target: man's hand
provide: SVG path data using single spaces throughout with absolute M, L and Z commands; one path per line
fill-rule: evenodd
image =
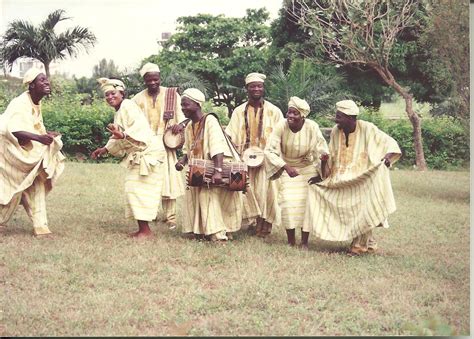
M 284 169 L 290 177 L 295 177 L 299 175 L 298 171 L 294 168 L 288 165 L 286 165 L 285 164 Z
M 319 175 L 317 176 L 311 177 L 308 181 L 309 184 L 312 185 L 310 184 L 315 184 L 321 182 L 322 180 L 321 176 Z
M 384 158 L 381 159 L 384 163 L 386 166 L 386 167 L 390 167 L 391 165 L 391 154 L 389 153 L 385 155 Z
M 222 173 L 217 171 L 215 171 L 212 177 L 212 181 L 213 183 L 219 185 L 217 184 L 222 184 L 223 180 L 222 179 Z
M 124 139 L 125 137 L 125 133 L 120 130 L 118 125 L 114 124 L 109 124 L 107 125 L 107 129 L 112 135 L 111 139 Z
M 48 134 L 43 134 L 45 135 L 38 135 L 38 138 L 37 136 L 36 141 L 40 142 L 40 143 L 45 145 L 49 145 L 53 142 L 54 138 L 54 137 Z
M 178 134 L 182 132 L 184 128 L 182 124 L 176 124 L 170 127 L 171 129 L 173 134 Z
M 100 157 L 108 152 L 107 148 L 103 147 L 102 148 L 98 148 L 90 154 L 92 159 L 98 159 L 96 158 Z
M 184 168 L 184 164 L 181 159 L 180 161 L 179 159 L 175 165 L 176 170 L 178 171 L 182 171 Z
M 61 136 L 61 133 L 54 131 L 47 131 L 47 134 L 53 137 L 53 138 L 59 136 Z

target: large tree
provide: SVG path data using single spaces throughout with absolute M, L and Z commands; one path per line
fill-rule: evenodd
M 148 60 L 158 63 L 161 68 L 173 67 L 191 72 L 206 80 L 212 87 L 212 99 L 217 106 L 227 106 L 230 115 L 234 108 L 245 100 L 246 96 L 243 86 L 246 74 L 253 72 L 262 72 L 265 68 L 267 55 L 266 50 L 270 39 L 269 28 L 266 24 L 270 14 L 264 9 L 248 9 L 245 18 L 233 18 L 220 15 L 215 16 L 206 14 L 178 18 L 177 33 L 173 34 L 158 56 L 151 56 Z
M 437 0 L 426 0 L 428 16 L 426 26 L 419 39 L 416 52 L 412 60 L 417 69 L 418 76 L 425 90 L 420 94 L 422 100 L 438 103 L 445 103 L 449 111 L 445 113 L 464 120 L 469 120 L 469 88 L 470 84 L 469 71 L 470 67 L 469 48 L 469 3 L 465 1 Z
M 327 58 L 337 65 L 360 65 L 371 69 L 376 72 L 385 83 L 402 96 L 405 102 L 405 110 L 412 125 L 417 168 L 421 170 L 427 169 L 422 143 L 421 120 L 413 108 L 413 95 L 408 88 L 401 85 L 395 77 L 391 69 L 395 51 L 404 52 L 396 49 L 397 39 L 404 31 L 418 23 L 416 14 L 419 10 L 419 2 L 412 0 L 370 0 L 360 1 L 338 0 L 292 0 L 299 5 L 295 8 L 289 5 L 289 12 L 299 24 L 310 32 L 314 43 L 323 48 Z
M 94 45 L 96 41 L 96 37 L 89 29 L 78 26 L 68 29 L 61 33 L 57 34 L 54 29 L 59 22 L 70 19 L 65 16 L 65 10 L 59 9 L 49 14 L 47 18 L 41 23 L 37 27 L 29 22 L 21 20 L 15 20 L 8 24 L 5 34 L 1 37 L 0 44 L 0 60 L 5 63 L 11 68 L 15 60 L 22 57 L 28 57 L 36 59 L 43 63 L 47 77 L 50 77 L 50 65 L 52 61 L 59 59 L 63 59 L 69 56 L 75 57 L 81 50 L 85 50 Z

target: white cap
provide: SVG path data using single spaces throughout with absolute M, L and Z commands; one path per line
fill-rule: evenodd
M 44 74 L 44 71 L 40 69 L 36 68 L 30 68 L 25 74 L 23 78 L 23 84 L 28 84 L 34 81 L 39 74 Z
M 302 116 L 303 115 L 305 118 L 310 112 L 310 107 L 308 103 L 304 100 L 299 98 L 299 97 L 294 96 L 292 97 L 291 97 L 288 103 L 288 107 L 292 107 L 298 110 Z
M 153 63 L 146 63 L 146 64 L 142 66 L 141 70 L 139 72 L 142 77 L 144 77 L 145 74 L 149 72 L 153 72 L 160 73 L 160 71 L 159 66 Z
M 195 88 L 188 88 L 182 93 L 181 97 L 186 97 L 202 106 L 202 105 L 205 101 L 205 95 L 199 90 Z
M 336 109 L 341 112 L 347 115 L 356 116 L 359 114 L 359 109 L 355 102 L 351 100 L 343 100 L 336 103 Z
M 266 78 L 267 77 L 263 74 L 254 72 L 247 75 L 245 79 L 245 83 L 246 85 L 252 82 L 261 82 L 263 83 Z
M 124 91 L 125 90 L 125 86 L 123 82 L 117 79 L 99 78 L 97 80 L 100 85 L 103 92 L 106 93 L 107 91 L 114 90 Z

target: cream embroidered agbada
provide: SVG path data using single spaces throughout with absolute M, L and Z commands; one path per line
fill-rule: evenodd
M 190 233 L 208 235 L 215 235 L 216 239 L 223 240 L 227 239 L 226 233 L 238 231 L 241 227 L 242 215 L 242 192 L 228 191 L 225 187 L 208 186 L 201 187 L 189 187 L 185 194 L 185 212 L 184 210 L 185 221 L 182 228 L 184 233 Z M 224 153 L 224 162 L 227 158 L 238 159 L 238 155 L 228 146 L 219 122 L 214 116 L 210 115 L 202 118 L 198 123 L 191 123 L 187 125 L 185 132 L 185 144 L 184 151 L 188 157 L 188 164 L 191 159 L 206 159 L 210 160 L 216 155 L 220 153 Z M 204 123 L 201 142 L 198 141 L 199 131 Z
M 249 105 L 245 103 L 235 108 L 229 123 L 225 131 L 231 138 L 233 143 L 237 146 L 237 150 L 241 155 L 249 146 L 257 146 L 264 149 L 271 134 L 277 123 L 283 119 L 283 115 L 280 109 L 268 101 L 264 101 L 263 110 L 259 110 L 255 111 L 253 107 Z M 278 203 L 278 181 L 269 181 L 266 174 L 265 166 L 263 165 L 257 168 L 249 168 L 249 187 L 244 197 L 244 222 L 248 224 L 252 223 L 255 218 L 259 216 L 271 224 L 278 225 L 281 223 L 281 212 Z M 247 105 L 247 122 L 250 140 L 247 144 L 246 116 L 245 112 Z M 259 129 L 258 129 L 260 118 L 262 122 L 261 135 L 259 139 Z
M 320 183 L 310 186 L 308 193 L 308 201 L 304 221 L 303 230 L 309 232 L 322 239 L 332 241 L 341 241 L 352 240 L 359 237 L 370 237 L 372 229 L 381 224 L 388 228 L 387 217 L 396 210 L 396 206 L 390 181 L 389 170 L 381 160 L 388 153 L 395 153 L 392 163 L 399 159 L 401 152 L 395 140 L 377 128 L 373 123 L 357 120 L 355 132 L 349 134 L 348 146 L 347 146 L 344 132 L 336 127 L 333 128 L 329 145 L 330 161 L 329 160 L 330 173 L 328 177 Z M 363 239 L 364 244 L 369 239 Z
M 267 173 L 267 177 L 271 180 L 280 178 L 281 182 L 279 196 L 279 202 L 282 212 L 282 225 L 287 229 L 294 229 L 297 227 L 302 227 L 307 200 L 307 194 L 309 185 L 308 180 L 320 173 L 320 155 L 324 153 L 328 153 L 328 146 L 316 122 L 306 119 L 301 130 L 295 133 L 290 130 L 287 120 L 282 120 L 277 124 L 265 149 L 265 166 Z M 299 175 L 295 177 L 291 178 L 283 168 L 287 164 L 298 171 Z
M 17 138 L 11 133 L 22 131 L 43 135 L 46 131 L 41 111 L 41 104 L 35 105 L 32 101 L 30 95 L 27 91 L 11 101 L 6 110 L 0 117 L 0 224 L 4 224 L 9 220 L 21 201 L 33 223 L 35 234 L 45 234 L 50 233 L 47 220 L 45 197 L 64 170 L 64 157 L 60 151 L 63 145 L 60 136 L 56 136 L 51 144 L 47 145 L 34 141 L 29 141 L 24 145 L 20 145 Z
M 153 136 L 157 143 L 163 144 L 163 135 L 167 127 L 182 122 L 185 118 L 181 110 L 180 101 L 180 96 L 176 92 L 176 110 L 173 118 L 166 121 L 164 119 L 165 99 L 166 87 L 160 86 L 159 93 L 154 104 L 153 97 L 148 94 L 147 88 L 134 96 L 132 100 L 138 105 L 145 114 L 152 130 Z M 162 190 L 161 195 L 163 199 L 163 205 L 167 204 L 176 205 L 176 199 L 184 194 L 184 183 L 182 179 L 182 175 L 175 168 L 175 164 L 177 160 L 176 150 L 172 150 L 167 148 L 163 146 L 166 151 L 166 155 L 161 174 L 163 175 L 162 184 Z M 170 206 L 168 210 L 175 211 L 175 206 Z M 174 214 L 167 217 L 175 219 Z
M 161 172 L 165 154 L 163 144 L 159 144 L 153 136 L 148 123 L 143 113 L 137 105 L 132 101 L 128 99 L 124 99 L 121 104 L 119 110 L 115 112 L 114 121 L 127 136 L 127 139 L 110 139 L 105 146 L 112 155 L 119 157 L 123 157 L 121 164 L 128 169 L 125 180 L 126 206 L 126 217 L 137 220 L 150 221 L 156 219 L 161 200 L 161 190 L 162 178 Z

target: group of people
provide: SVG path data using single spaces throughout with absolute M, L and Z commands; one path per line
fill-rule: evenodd
M 159 66 L 148 62 L 140 70 L 146 89 L 127 100 L 125 84 L 117 79 L 102 78 L 98 81 L 108 104 L 115 109 L 114 121 L 105 128 L 112 134 L 106 145 L 92 152 L 91 158 L 96 159 L 108 153 L 122 159 L 121 164 L 127 168 L 125 177 L 126 217 L 138 221 L 138 231 L 130 235 L 139 238 L 151 236 L 150 222 L 156 219 L 161 208 L 164 221 L 171 230 L 177 227 L 176 199 L 184 195 L 181 230 L 190 237 L 220 242 L 232 239 L 235 232 L 246 226 L 261 238 L 271 234 L 273 224 L 285 227 L 289 246 L 296 246 L 296 228 L 301 228 L 301 247 L 307 248 L 310 234 L 328 241 L 352 241 L 348 253 L 352 255 L 374 252 L 378 248 L 371 231 L 378 226 L 388 227 L 387 216 L 396 209 L 388 169 L 400 157 L 401 152 L 395 140 L 377 128 L 374 124 L 357 119 L 359 108 L 352 100 L 338 101 L 335 106 L 335 123 L 328 146 L 317 123 L 309 119 L 310 107 L 306 101 L 295 96 L 290 98 L 285 118 L 280 109 L 264 98 L 266 76 L 259 73 L 250 73 L 244 80 L 249 99 L 234 110 L 227 126 L 223 129 L 216 115 L 202 111 L 206 96 L 197 88 L 189 88 L 179 94 L 176 88 L 161 87 Z M 64 157 L 61 153 L 62 142 L 59 133 L 46 131 L 42 120 L 40 100 L 51 92 L 48 80 L 41 70 L 31 69 L 25 75 L 23 81 L 29 89 L 11 102 L 0 118 L 0 225 L 5 225 L 21 202 L 32 220 L 35 236 L 51 234 L 47 223 L 45 197 L 64 169 Z M 207 183 L 199 185 L 189 184 L 186 190 L 182 170 L 200 161 L 206 164 Z M 229 180 L 228 165 L 246 163 L 245 189 L 233 190 L 223 183 Z M 163 141 L 164 133 L 170 130 L 175 135 L 184 135 L 183 156 L 178 160 L 176 149 L 168 147 Z

